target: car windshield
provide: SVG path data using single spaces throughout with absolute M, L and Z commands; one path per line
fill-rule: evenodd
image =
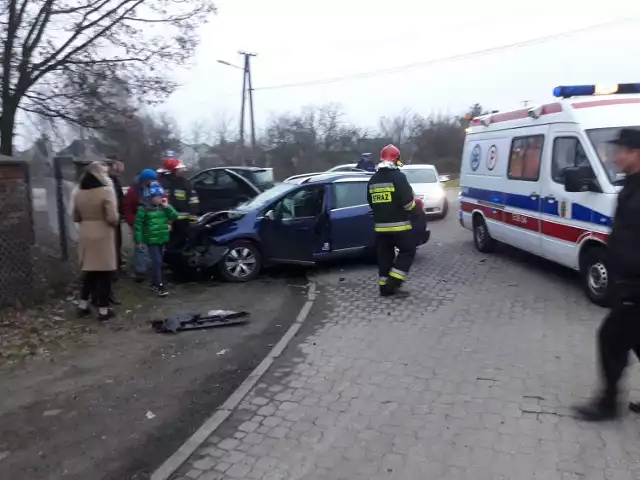
M 435 183 L 437 182 L 436 174 L 434 170 L 430 168 L 426 168 L 422 169 L 405 169 L 401 170 L 405 173 L 407 179 L 410 184 Z
M 289 183 L 281 183 L 261 193 L 257 196 L 250 200 L 241 204 L 236 207 L 237 210 L 248 211 L 261 208 L 263 207 L 276 198 L 285 193 L 297 187 L 297 185 Z
M 640 128 L 636 126 L 631 127 L 622 127 L 604 128 L 587 130 L 588 137 L 597 153 L 598 157 L 606 172 L 610 181 L 614 185 L 620 185 L 623 183 L 625 176 L 619 169 L 614 160 L 616 146 L 608 142 L 618 138 L 621 128 Z

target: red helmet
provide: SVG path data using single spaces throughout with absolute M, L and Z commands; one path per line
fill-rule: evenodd
M 163 168 L 165 171 L 172 172 L 172 173 L 179 169 L 185 169 L 186 167 L 182 161 L 178 159 L 174 158 L 166 158 L 163 163 Z
M 401 152 L 395 145 L 391 144 L 385 146 L 381 151 L 380 157 L 381 161 L 387 161 L 395 163 L 399 163 L 400 156 Z

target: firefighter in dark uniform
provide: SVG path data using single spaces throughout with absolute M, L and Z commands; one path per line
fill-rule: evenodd
M 190 182 L 185 176 L 186 168 L 185 164 L 174 156 L 172 152 L 167 152 L 163 163 L 163 167 L 160 171 L 159 181 L 166 193 L 167 202 L 179 212 L 179 218 L 172 223 L 172 233 L 168 248 L 170 248 L 181 242 L 186 237 L 186 233 L 189 226 L 191 217 L 199 214 L 199 199 L 196 192 L 191 186 Z
M 407 292 L 399 289 L 408 274 L 416 252 L 416 241 L 412 230 L 411 215 L 416 206 L 412 189 L 405 176 L 398 168 L 403 165 L 400 161 L 400 150 L 393 145 L 388 145 L 382 149 L 379 163 L 376 172 L 368 182 L 368 202 L 373 211 L 374 225 L 376 236 L 378 260 L 380 296 L 399 295 L 406 296 Z M 397 257 L 395 253 L 396 247 L 399 251 Z
M 618 195 L 618 201 L 607 249 L 610 271 L 613 283 L 613 300 L 612 309 L 599 328 L 598 337 L 598 346 L 603 387 L 598 396 L 585 406 L 574 407 L 579 418 L 588 421 L 602 421 L 615 418 L 618 413 L 618 384 L 627 365 L 629 352 L 634 351 L 637 357 L 640 352 L 640 130 L 632 129 L 621 129 L 617 139 L 610 142 L 616 145 L 615 161 L 621 172 L 626 174 L 623 188 Z M 637 413 L 640 407 L 637 403 L 632 403 L 629 408 Z

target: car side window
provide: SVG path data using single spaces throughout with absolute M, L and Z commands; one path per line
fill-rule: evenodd
M 275 209 L 277 216 L 282 219 L 305 218 L 316 217 L 322 213 L 324 198 L 324 186 L 313 186 L 315 187 L 301 189 L 283 198 L 277 205 Z
M 509 159 L 508 178 L 513 180 L 534 181 L 538 181 L 544 141 L 544 135 L 535 135 L 530 136 L 514 138 L 512 142 Z
M 556 183 L 565 184 L 565 169 L 571 167 L 590 166 L 590 163 L 579 139 L 575 137 L 559 137 L 554 140 L 552 161 L 551 170 L 552 178 Z
M 193 184 L 196 187 L 210 187 L 214 186 L 216 182 L 215 171 L 205 171 L 200 174 L 194 179 Z
M 367 196 L 367 183 L 363 182 L 341 182 L 333 184 L 333 207 L 334 209 L 365 205 L 368 205 Z
M 217 176 L 216 187 L 222 189 L 232 189 L 237 187 L 237 183 L 227 172 L 223 171 L 218 171 Z

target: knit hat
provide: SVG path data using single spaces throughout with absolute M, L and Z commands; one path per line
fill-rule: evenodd
M 164 192 L 163 188 L 157 183 L 155 182 L 150 185 L 148 192 L 148 196 L 151 198 L 164 196 Z

